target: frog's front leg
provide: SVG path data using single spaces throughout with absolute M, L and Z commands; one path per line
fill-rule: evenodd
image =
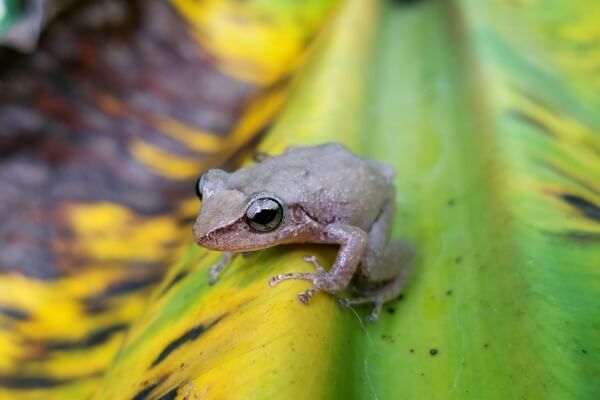
M 209 285 L 214 285 L 218 280 L 220 276 L 226 268 L 230 265 L 233 260 L 238 254 L 233 252 L 224 252 L 221 257 L 209 270 Z
M 318 237 L 311 240 L 320 243 L 332 243 L 339 244 L 340 247 L 333 266 L 329 272 L 319 264 L 314 256 L 306 257 L 305 261 L 313 263 L 318 271 L 314 273 L 289 273 L 276 275 L 270 279 L 269 285 L 274 286 L 285 280 L 292 279 L 297 279 L 308 280 L 314 283 L 312 287 L 298 295 L 300 301 L 307 305 L 313 294 L 318 291 L 324 291 L 330 293 L 335 294 L 347 288 L 351 280 L 357 269 L 361 259 L 366 249 L 368 236 L 365 231 L 357 227 L 349 225 L 336 223 L 328 225 Z

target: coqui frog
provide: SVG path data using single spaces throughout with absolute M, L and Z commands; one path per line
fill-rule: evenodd
M 317 243 L 338 245 L 339 249 L 334 263 L 330 270 L 321 265 L 314 255 L 305 257 L 305 261 L 314 264 L 316 271 L 312 273 L 296 272 L 281 274 L 272 277 L 269 282 L 272 287 L 285 280 L 298 279 L 311 281 L 313 286 L 298 295 L 300 301 L 307 305 L 315 293 L 320 291 L 337 295 L 352 288 L 356 296 L 341 301 L 345 304 L 373 303 L 375 308 L 368 319 L 376 321 L 384 303 L 399 296 L 408 275 L 414 250 L 410 243 L 389 239 L 395 208 L 394 172 L 391 167 L 356 156 L 341 144 L 327 143 L 315 146 L 288 148 L 282 155 L 269 157 L 258 163 L 231 173 L 218 169 L 208 170 L 197 182 L 196 193 L 203 203 L 193 229 L 195 241 L 199 245 L 209 249 L 225 251 L 223 258 L 210 271 L 211 284 L 216 282 L 220 274 L 235 255 L 288 243 Z

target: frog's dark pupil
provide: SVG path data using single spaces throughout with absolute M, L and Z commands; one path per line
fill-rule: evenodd
M 252 229 L 259 232 L 268 232 L 277 228 L 283 220 L 283 207 L 279 201 L 270 197 L 261 197 L 263 198 L 258 198 L 251 202 L 246 212 L 246 216 L 247 222 Z
M 253 222 L 263 225 L 265 225 L 271 222 L 277 217 L 278 211 L 279 210 L 271 209 L 262 209 L 257 214 L 256 213 L 252 219 Z

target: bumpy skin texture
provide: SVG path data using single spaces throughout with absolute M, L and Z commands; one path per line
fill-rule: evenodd
M 317 273 L 293 273 L 277 275 L 269 281 L 273 286 L 286 279 L 304 279 L 313 282 L 313 287 L 298 296 L 305 305 L 317 290 L 336 294 L 346 289 L 358 269 L 360 273 L 356 280 L 361 288 L 360 297 L 345 302 L 350 303 L 373 302 L 376 308 L 370 318 L 376 319 L 382 304 L 398 295 L 404 283 L 412 252 L 411 247 L 400 242 L 389 240 L 395 205 L 394 201 L 393 170 L 386 166 L 356 156 L 339 143 L 329 143 L 312 147 L 290 147 L 283 155 L 268 158 L 258 164 L 229 173 L 219 170 L 210 170 L 199 180 L 199 191 L 203 201 L 200 213 L 194 227 L 194 237 L 199 246 L 228 252 L 222 262 L 213 267 L 211 274 L 213 283 L 232 258 L 231 252 L 253 251 L 283 243 L 323 243 L 338 244 L 340 248 L 334 264 L 329 272 L 312 257 L 307 257 L 306 261 L 314 263 Z M 268 199 L 271 206 L 280 204 L 281 222 L 266 231 L 258 231 L 249 224 L 248 211 L 252 203 L 259 199 Z

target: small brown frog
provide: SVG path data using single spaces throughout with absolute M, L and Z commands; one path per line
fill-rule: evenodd
M 315 292 L 322 291 L 336 295 L 352 287 L 357 296 L 341 301 L 345 304 L 373 303 L 375 307 L 369 319 L 376 320 L 384 303 L 399 296 L 409 272 L 414 250 L 410 243 L 389 239 L 395 208 L 394 170 L 390 167 L 358 157 L 340 144 L 329 143 L 310 147 L 289 147 L 284 154 L 267 158 L 261 162 L 231 173 L 216 169 L 208 170 L 198 181 L 196 191 L 203 204 L 193 230 L 196 243 L 202 247 L 226 252 L 221 261 L 210 269 L 211 283 L 215 283 L 223 270 L 236 254 L 262 249 L 285 243 L 319 243 L 340 245 L 333 267 L 329 271 L 320 264 L 314 256 L 306 256 L 305 260 L 314 264 L 316 273 L 287 273 L 274 276 L 269 282 L 272 287 L 287 279 L 301 279 L 311 281 L 313 286 L 298 296 L 302 303 L 308 304 Z

